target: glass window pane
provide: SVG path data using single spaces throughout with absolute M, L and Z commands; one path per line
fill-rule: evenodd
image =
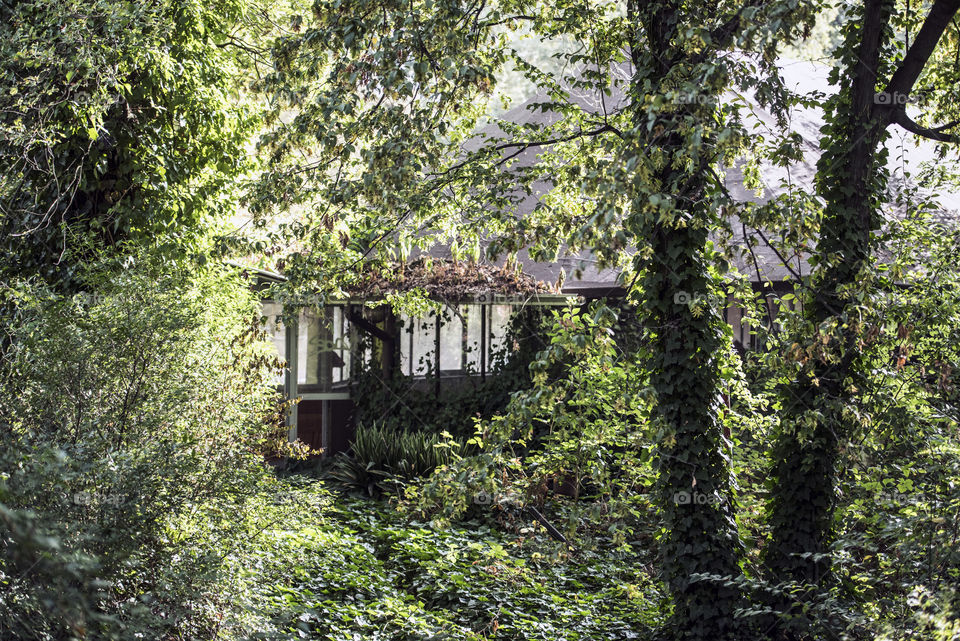
M 356 336 L 348 317 L 347 310 L 345 307 L 341 307 L 343 342 L 342 357 L 344 362 L 343 371 L 343 381 L 350 380 L 353 375 L 353 348 Z
M 279 358 L 285 358 L 285 328 L 281 320 L 276 319 L 282 311 L 281 305 L 274 303 L 264 303 L 262 306 L 262 315 L 267 318 L 265 329 L 269 340 Z
M 318 384 L 318 367 L 320 344 L 318 316 L 311 310 L 301 312 L 300 323 L 299 383 L 303 384 L 312 385 Z
M 412 375 L 425 375 L 432 372 L 435 355 L 436 337 L 435 330 L 436 324 L 434 315 L 424 318 L 419 318 L 414 320 L 412 356 Z
M 440 333 L 440 371 L 460 371 L 462 367 L 463 333 L 463 321 L 457 309 L 445 306 L 443 312 Z
M 482 327 L 481 315 L 484 311 L 484 306 L 480 305 L 469 305 L 463 307 L 462 310 L 466 317 L 467 332 L 466 351 L 466 368 L 469 373 L 479 374 L 481 370 L 481 325 Z
M 345 329 L 345 320 L 342 308 L 338 306 L 332 308 L 332 334 L 333 346 L 332 381 L 336 383 L 346 380 L 348 373 L 346 355 L 348 351 L 346 348 L 347 342 L 344 331 Z
M 276 317 L 282 313 L 282 306 L 276 303 L 269 302 L 262 305 L 262 315 L 267 318 L 265 329 L 270 343 L 276 355 L 281 361 L 285 361 L 286 357 L 285 346 L 285 327 L 281 320 Z M 277 376 L 277 384 L 282 384 L 284 375 L 280 372 Z
M 341 343 L 335 340 L 337 328 L 335 319 L 340 318 L 333 307 L 327 307 L 319 311 L 311 310 L 304 312 L 301 316 L 301 361 L 302 383 L 309 385 L 323 385 L 325 390 L 334 380 L 334 373 L 341 369 L 343 364 L 340 352 Z
M 495 369 L 502 365 L 507 355 L 505 349 L 506 335 L 512 309 L 511 305 L 492 305 L 490 309 L 490 313 L 488 325 L 488 365 L 491 370 Z
M 403 375 L 411 375 L 411 355 L 413 330 L 412 323 L 414 322 L 407 314 L 402 314 L 399 319 L 400 330 L 399 333 L 400 370 Z

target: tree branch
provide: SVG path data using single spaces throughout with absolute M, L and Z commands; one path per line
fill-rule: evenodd
M 761 7 L 765 4 L 765 0 L 750 0 L 742 5 L 732 17 L 711 32 L 711 39 L 715 47 L 706 47 L 698 54 L 689 60 L 690 64 L 696 65 L 706 61 L 708 57 L 715 55 L 716 50 L 724 49 L 728 46 L 736 33 L 740 30 L 742 17 L 744 11 L 749 8 L 757 8 Z M 671 62 L 671 66 L 680 60 L 683 56 L 680 56 Z
M 763 233 L 761 229 L 756 228 L 756 231 L 761 238 L 765 243 L 775 254 L 784 266 L 791 274 L 795 278 L 797 282 L 802 284 L 802 276 L 797 271 L 793 269 L 789 262 L 782 254 L 767 238 Z
M 893 97 L 906 96 L 913 88 L 918 78 L 946 28 L 960 8 L 960 0 L 936 0 L 916 36 L 914 42 L 907 52 L 902 62 L 892 76 L 883 93 Z
M 503 143 L 490 147 L 481 148 L 462 161 L 441 172 L 440 176 L 453 172 L 477 160 L 482 157 L 491 155 L 497 152 L 509 149 L 517 150 L 506 158 L 500 160 L 497 164 L 501 164 L 505 161 L 510 159 L 531 148 L 546 146 L 568 142 L 581 138 L 597 136 L 604 133 L 611 132 L 622 138 L 624 134 L 611 124 L 605 124 L 595 129 L 587 131 L 579 130 L 567 136 L 537 141 L 526 141 Z
M 957 126 L 960 121 L 955 121 L 939 127 L 933 128 L 929 128 L 921 126 L 910 118 L 902 106 L 892 112 L 891 122 L 899 125 L 906 130 L 918 136 L 941 142 L 955 143 L 960 142 L 960 136 L 955 134 L 943 133 L 947 130 Z
M 499 20 L 480 23 L 477 25 L 483 28 L 489 28 L 499 26 L 514 21 L 534 21 L 538 18 L 536 16 L 519 14 L 521 15 L 513 15 Z
M 585 137 L 592 137 L 607 132 L 613 132 L 623 136 L 616 128 L 609 124 L 605 124 L 595 129 L 588 131 L 580 130 L 567 136 L 547 140 L 506 143 L 494 146 L 490 151 L 499 151 L 512 148 L 519 148 L 523 150 L 534 147 L 546 146 L 566 142 Z

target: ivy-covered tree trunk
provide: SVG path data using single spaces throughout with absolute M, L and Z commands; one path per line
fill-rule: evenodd
M 657 417 L 660 422 L 658 488 L 657 495 L 663 510 L 665 530 L 660 543 L 667 584 L 674 598 L 675 622 L 684 639 L 733 639 L 733 612 L 739 599 L 738 591 L 713 580 L 696 580 L 693 575 L 706 574 L 734 577 L 740 574 L 737 562 L 739 543 L 732 507 L 728 457 L 720 419 L 719 354 L 728 347 L 717 312 L 707 307 L 698 316 L 684 299 L 687 294 L 702 295 L 713 290 L 714 285 L 708 277 L 704 255 L 707 232 L 702 228 L 672 228 L 654 223 L 647 226 L 649 238 L 657 255 L 676 257 L 669 261 L 653 260 L 643 281 L 647 318 L 655 337 L 651 346 L 650 379 L 656 394 Z
M 864 13 L 859 46 L 846 62 L 848 76 L 852 78 L 851 90 L 835 100 L 830 117 L 833 121 L 819 166 L 820 188 L 825 208 L 818 245 L 821 267 L 811 305 L 807 309 L 815 334 L 811 339 L 828 347 L 807 363 L 806 375 L 787 388 L 784 403 L 788 412 L 773 449 L 775 486 L 769 510 L 773 541 L 768 551 L 768 561 L 781 577 L 818 584 L 830 568 L 826 554 L 830 541 L 835 501 L 836 466 L 838 447 L 846 431 L 843 414 L 844 402 L 857 371 L 855 342 L 858 328 L 848 321 L 846 295 L 871 257 L 871 232 L 875 227 L 878 184 L 878 166 L 875 151 L 883 132 L 873 110 L 881 46 L 893 3 L 887 0 L 870 1 Z M 838 326 L 835 333 L 827 329 L 834 318 Z
M 644 318 L 652 338 L 648 366 L 650 382 L 656 394 L 658 458 L 657 498 L 664 518 L 660 550 L 665 580 L 674 602 L 673 626 L 675 638 L 708 641 L 745 638 L 736 632 L 734 613 L 740 599 L 739 590 L 698 574 L 732 578 L 740 575 L 738 560 L 740 545 L 732 505 L 728 450 L 724 440 L 720 416 L 721 355 L 729 348 L 715 294 L 717 288 L 708 266 L 708 234 L 717 213 L 707 194 L 709 153 L 691 145 L 689 135 L 714 117 L 710 90 L 704 86 L 704 99 L 650 108 L 643 89 L 668 78 L 699 85 L 694 64 L 686 69 L 668 62 L 677 55 L 674 42 L 681 6 L 670 3 L 651 3 L 633 13 L 647 39 L 633 50 L 636 75 L 633 82 L 635 125 L 654 173 L 632 203 L 631 221 L 645 251 L 640 262 Z
M 853 18 L 841 49 L 841 92 L 828 103 L 826 137 L 818 167 L 818 190 L 825 206 L 817 247 L 818 266 L 807 316 L 809 332 L 803 349 L 793 349 L 789 357 L 800 362 L 800 376 L 783 390 L 785 415 L 773 449 L 772 494 L 767 510 L 773 538 L 766 559 L 775 577 L 820 585 L 832 569 L 829 555 L 834 519 L 839 448 L 850 434 L 857 396 L 864 387 L 865 364 L 860 361 L 860 346 L 867 329 L 858 320 L 871 280 L 870 276 L 886 183 L 886 154 L 882 146 L 888 125 L 894 122 L 917 134 L 945 141 L 950 137 L 915 125 L 905 113 L 906 99 L 947 25 L 960 7 L 960 0 L 935 1 L 915 40 L 882 91 L 878 92 L 883 72 L 894 52 L 894 35 L 889 24 L 895 8 L 894 0 L 867 0 Z

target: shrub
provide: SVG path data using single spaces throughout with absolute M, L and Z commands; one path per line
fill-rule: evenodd
M 352 448 L 355 457 L 362 462 L 373 463 L 375 468 L 384 470 L 404 478 L 408 478 L 427 475 L 437 467 L 450 461 L 451 456 L 460 448 L 443 439 L 441 435 L 433 433 L 404 431 L 388 427 L 382 424 L 359 427 Z
M 260 639 L 365 639 L 387 641 L 438 639 L 537 641 L 580 641 L 606 639 L 650 639 L 661 618 L 662 591 L 647 567 L 636 555 L 617 552 L 608 545 L 571 554 L 531 522 L 523 534 L 500 531 L 484 521 L 459 522 L 436 528 L 384 502 L 345 497 L 334 500 L 321 484 L 292 477 L 282 481 L 286 488 L 269 498 L 274 502 L 286 493 L 299 507 L 292 515 L 261 513 L 263 535 L 247 551 L 252 582 L 250 609 L 259 613 Z
M 5 352 L 0 374 L 0 469 L 4 469 L 0 516 L 5 527 L 0 538 L 0 630 L 13 632 L 19 639 L 104 638 L 202 638 L 215 636 L 229 598 L 217 589 L 222 560 L 247 500 L 263 478 L 263 436 L 276 407 L 271 385 L 271 361 L 257 331 L 259 319 L 252 296 L 238 280 L 219 269 L 143 262 L 121 270 L 95 270 L 85 275 L 87 294 L 60 296 L 38 285 L 21 283 L 3 290 L 7 305 L 17 313 L 5 326 Z
M 426 476 L 435 469 L 450 462 L 462 452 L 462 447 L 447 436 L 433 433 L 400 430 L 383 423 L 375 423 L 370 425 L 358 427 L 352 446 L 352 456 L 341 454 L 334 463 L 327 474 L 328 478 L 345 485 L 360 488 L 372 495 L 377 489 L 384 489 L 384 481 L 391 479 L 409 479 Z

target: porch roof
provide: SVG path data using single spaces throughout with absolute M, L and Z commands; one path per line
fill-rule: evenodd
M 369 264 L 364 269 L 364 277 L 344 292 L 345 296 L 325 298 L 327 304 L 359 304 L 388 299 L 390 295 L 420 290 L 433 300 L 449 303 L 508 305 L 560 306 L 577 301 L 580 297 L 576 292 L 560 291 L 546 284 L 534 274 L 529 274 L 519 268 L 480 262 L 456 261 L 439 258 L 421 258 L 403 263 Z M 266 289 L 270 284 L 287 281 L 284 274 L 232 262 L 230 264 L 244 270 L 256 278 L 258 289 Z

